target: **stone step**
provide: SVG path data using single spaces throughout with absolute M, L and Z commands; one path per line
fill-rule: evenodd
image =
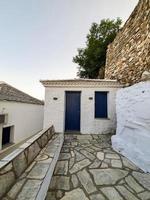
M 49 184 L 50 184 L 51 178 L 53 174 L 60 152 L 61 149 L 63 144 L 64 139 L 64 135 L 62 134 L 55 134 L 53 137 L 46 146 L 40 153 L 36 158 L 21 176 L 16 183 L 7 194 L 5 198 L 4 199 L 11 198 L 9 199 L 16 200 L 27 200 L 25 199 L 32 200 L 44 200 L 46 196 Z

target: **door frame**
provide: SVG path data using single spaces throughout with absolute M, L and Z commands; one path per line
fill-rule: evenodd
M 73 131 L 69 130 L 71 131 L 67 130 L 70 132 L 73 132 L 80 133 L 81 129 L 81 95 L 82 91 L 80 90 L 65 90 L 64 95 L 65 93 L 64 98 L 64 132 L 68 132 L 66 130 L 66 110 L 67 106 L 65 105 L 67 105 L 67 101 L 66 97 L 67 95 L 66 94 L 68 93 L 75 92 L 80 94 L 80 99 L 79 97 L 80 101 L 80 113 L 79 117 L 80 117 L 79 121 L 80 123 L 79 127 L 79 131 L 75 131 L 71 130 Z

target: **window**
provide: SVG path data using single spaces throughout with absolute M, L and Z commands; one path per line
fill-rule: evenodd
M 95 118 L 106 118 L 108 117 L 107 104 L 107 94 L 109 93 L 105 92 L 95 92 Z

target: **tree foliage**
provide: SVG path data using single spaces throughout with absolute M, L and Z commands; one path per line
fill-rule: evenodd
M 94 23 L 92 25 L 86 38 L 87 39 L 85 48 L 80 48 L 76 51 L 78 51 L 78 55 L 77 55 L 73 58 L 73 62 L 78 64 L 79 66 L 77 75 L 81 78 L 89 78 L 93 79 L 98 77 L 99 70 L 100 68 L 105 66 L 106 58 L 107 47 L 114 39 L 120 28 L 122 22 L 120 18 L 118 18 L 115 20 L 105 19 L 101 20 L 100 24 Z

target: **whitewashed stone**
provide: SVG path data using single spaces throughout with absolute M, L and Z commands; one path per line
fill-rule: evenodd
M 89 200 L 84 193 L 83 190 L 82 190 L 78 188 L 79 189 L 75 189 L 69 192 L 66 192 L 65 195 L 61 200 Z
M 88 194 L 90 194 L 96 191 L 97 191 L 96 187 L 95 187 L 91 178 L 88 172 L 84 169 L 84 170 L 81 171 L 77 173 L 77 175 L 82 185 L 85 189 Z
M 146 81 L 148 82 L 143 82 L 139 83 L 127 88 L 121 89 L 117 94 L 116 104 L 117 106 L 117 119 L 118 123 L 117 128 L 117 134 L 113 136 L 112 137 L 112 145 L 114 149 L 129 159 L 145 172 L 150 172 L 150 153 L 149 149 L 150 143 L 150 109 L 148 109 L 150 106 L 150 81 Z
M 125 177 L 125 176 L 129 173 L 123 170 L 117 169 L 92 169 L 88 171 L 93 174 L 92 175 L 94 176 L 94 180 L 97 186 L 98 185 L 111 185 L 115 184 L 118 180 Z
M 101 190 L 105 195 L 105 197 L 106 195 L 109 200 L 115 199 L 113 200 L 123 200 L 123 198 L 122 198 L 114 187 L 104 187 L 106 188 L 102 188 Z

